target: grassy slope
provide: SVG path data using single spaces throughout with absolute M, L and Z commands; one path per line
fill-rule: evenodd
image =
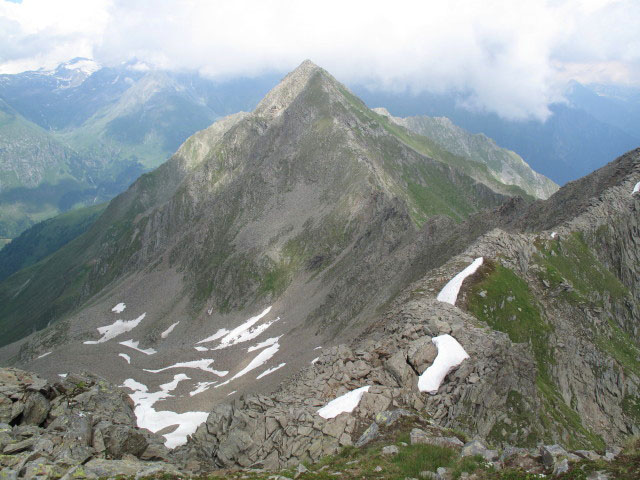
M 552 324 L 545 320 L 536 299 L 527 283 L 510 270 L 498 264 L 488 264 L 479 274 L 481 279 L 471 287 L 467 308 L 477 317 L 495 329 L 507 333 L 513 342 L 530 344 L 538 367 L 537 376 L 538 390 L 545 410 L 539 418 L 543 429 L 560 429 L 571 433 L 574 444 L 569 446 L 602 446 L 602 440 L 584 427 L 577 413 L 564 402 L 556 384 L 549 372 L 548 366 L 554 364 L 555 360 L 548 344 L 548 338 L 553 329 Z M 556 300 L 574 307 L 581 305 L 600 307 L 611 302 L 622 302 L 628 291 L 617 278 L 600 263 L 579 234 L 575 233 L 566 238 L 539 242 L 534 261 L 539 266 L 538 273 L 539 279 L 548 289 L 560 292 Z M 611 319 L 602 326 L 584 326 L 593 330 L 592 339 L 598 349 L 614 358 L 627 373 L 640 374 L 640 346 Z M 640 418 L 640 399 L 629 397 L 622 403 L 626 413 L 633 418 Z M 522 408 L 523 421 L 534 425 L 534 413 Z M 511 431 L 508 425 L 501 425 L 492 432 L 495 441 L 501 440 L 500 430 Z M 512 407 L 517 407 L 519 403 L 514 397 Z M 572 288 L 558 288 L 567 284 Z
M 87 230 L 104 210 L 107 204 L 102 204 L 95 206 L 82 208 L 65 213 L 37 224 L 27 230 L 0 251 L 0 282 L 20 269 L 30 266 L 51 254 Z

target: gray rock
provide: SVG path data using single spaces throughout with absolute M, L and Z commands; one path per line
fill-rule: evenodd
M 9 398 L 2 394 L 0 394 L 0 422 L 7 423 L 13 420 L 12 411 L 13 406 L 13 402 Z
M 587 480 L 609 480 L 609 477 L 607 473 L 603 471 L 597 471 L 593 472 L 587 476 Z
M 102 429 L 105 447 L 108 454 L 115 459 L 121 459 L 125 454 L 129 454 L 138 457 L 148 448 L 148 442 L 144 435 L 137 429 L 124 425 L 112 425 Z
M 36 438 L 32 437 L 19 442 L 13 443 L 6 446 L 2 452 L 6 455 L 13 455 L 17 453 L 32 449 L 37 440 Z
M 542 456 L 542 460 L 545 467 L 549 468 L 553 467 L 563 459 L 567 459 L 568 453 L 561 445 L 555 444 L 553 445 L 546 445 L 541 447 L 540 452 Z
M 419 474 L 420 478 L 426 479 L 429 480 L 440 480 L 440 476 L 436 473 L 431 471 L 421 471 Z
M 478 455 L 482 456 L 485 460 L 490 462 L 497 460 L 499 456 L 497 451 L 488 449 L 478 440 L 474 440 L 464 445 L 461 451 L 461 456 L 473 456 Z
M 591 450 L 579 450 L 575 451 L 575 453 L 582 458 L 593 461 L 597 461 L 603 458 L 602 457 L 602 456 L 596 453 L 595 451 Z
M 559 475 L 568 471 L 569 469 L 569 462 L 567 458 L 564 458 L 554 465 L 553 473 L 556 475 Z
M 378 436 L 379 432 L 379 427 L 377 423 L 373 422 L 362 434 L 355 444 L 356 447 L 361 447 L 374 440 Z
M 410 431 L 410 441 L 412 445 L 417 444 L 425 444 L 441 446 L 451 448 L 460 448 L 464 446 L 463 442 L 456 437 L 433 436 L 420 429 L 415 428 Z
M 397 446 L 393 445 L 389 445 L 382 448 L 382 454 L 385 455 L 395 455 L 399 453 L 399 450 Z
M 378 413 L 375 417 L 375 422 L 379 424 L 387 427 L 391 426 L 396 423 L 396 421 L 403 417 L 408 416 L 415 416 L 415 414 L 403 409 L 397 409 L 390 411 L 385 411 Z
M 25 402 L 22 420 L 22 423 L 33 425 L 41 425 L 46 419 L 51 407 L 49 402 L 40 392 L 31 392 L 28 396 Z
M 18 472 L 12 469 L 7 468 L 5 469 L 0 470 L 0 480 L 17 480 L 18 478 Z
M 302 474 L 307 472 L 309 470 L 301 463 L 299 463 L 294 476 L 294 479 L 299 477 Z
M 427 367 L 433 363 L 437 355 L 437 349 L 431 340 L 431 336 L 424 336 L 410 343 L 407 355 L 407 360 L 410 364 L 418 373 L 422 373 Z
M 398 351 L 385 362 L 385 368 L 395 380 L 400 387 L 410 388 L 416 381 L 416 375 L 407 362 L 405 354 L 401 351 Z

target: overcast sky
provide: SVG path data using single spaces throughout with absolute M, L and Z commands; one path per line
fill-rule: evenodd
M 78 55 L 91 58 L 110 66 L 134 57 L 164 69 L 195 69 L 208 76 L 225 77 L 289 70 L 308 57 L 345 83 L 363 83 L 373 88 L 440 92 L 454 90 L 468 93 L 469 107 L 496 112 L 507 118 L 546 118 L 550 102 L 560 99 L 563 86 L 570 77 L 585 82 L 640 84 L 640 0 L 582 0 L 531 1 L 523 0 L 351 1 L 255 0 L 249 1 L 179 0 L 0 0 L 0 73 L 14 73 L 28 69 L 49 68 Z

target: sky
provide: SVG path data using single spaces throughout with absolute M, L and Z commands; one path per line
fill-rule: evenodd
M 399 91 L 464 92 L 467 108 L 496 113 L 507 119 L 548 118 L 550 102 L 560 101 L 569 78 L 588 83 L 640 85 L 640 0 L 482 0 L 415 1 L 339 0 L 308 1 L 296 0 L 162 0 L 0 0 L 0 74 L 50 67 L 77 56 L 92 58 L 104 65 L 115 65 L 134 58 L 160 68 L 172 70 L 195 70 L 214 79 L 258 75 L 269 72 L 286 72 L 308 58 L 347 84 L 364 84 L 372 89 Z

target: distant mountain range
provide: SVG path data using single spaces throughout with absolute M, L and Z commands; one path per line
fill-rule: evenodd
M 404 117 L 416 116 L 447 117 L 455 124 L 473 133 L 486 135 L 502 146 L 517 153 L 535 170 L 561 185 L 585 175 L 604 165 L 613 158 L 640 145 L 640 88 L 596 85 L 583 85 L 574 81 L 569 84 L 565 94 L 567 101 L 550 105 L 551 115 L 544 123 L 536 120 L 516 121 L 504 119 L 495 114 L 469 111 L 461 106 L 457 96 L 449 94 L 440 95 L 427 93 L 416 94 L 383 92 L 356 85 L 350 87 L 371 107 L 384 107 L 395 116 Z
M 153 70 L 140 62 L 130 62 L 117 67 L 102 67 L 91 60 L 76 58 L 51 71 L 34 71 L 13 75 L 0 75 L 0 238 L 13 238 L 34 223 L 74 207 L 100 203 L 121 192 L 142 173 L 163 163 L 188 136 L 212 123 L 216 118 L 241 110 L 250 110 L 275 82 L 276 78 L 236 79 L 232 82 L 215 82 L 190 73 L 172 73 Z
M 103 67 L 91 60 L 76 58 L 50 71 L 36 71 L 0 76 L 0 246 L 37 222 L 79 206 L 99 204 L 120 193 L 140 175 L 164 162 L 187 137 L 224 115 L 253 109 L 261 97 L 278 82 L 278 74 L 216 82 L 194 73 L 176 73 L 156 70 L 141 62 L 133 61 L 114 67 Z M 473 113 L 459 107 L 454 96 L 423 94 L 418 95 L 375 92 L 356 85 L 352 89 L 371 107 L 384 107 L 396 117 L 423 117 L 421 121 L 407 119 L 403 125 L 431 140 L 434 145 L 458 156 L 470 156 L 489 167 L 501 182 L 520 186 L 527 194 L 544 198 L 554 191 L 554 184 L 532 186 L 542 179 L 532 177 L 515 179 L 513 168 L 518 164 L 524 168 L 517 176 L 530 168 L 561 184 L 593 171 L 614 157 L 640 144 L 640 89 L 599 86 L 586 86 L 573 82 L 568 91 L 568 103 L 551 105 L 553 116 L 545 123 L 508 121 L 492 114 Z M 495 162 L 498 157 L 512 166 L 503 171 Z M 484 139 L 469 134 L 485 134 Z

